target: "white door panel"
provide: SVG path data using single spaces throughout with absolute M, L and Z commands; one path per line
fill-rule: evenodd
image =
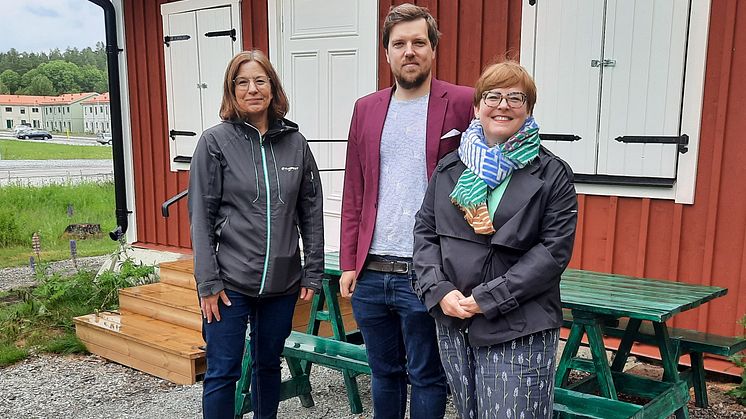
M 560 2 L 541 2 L 537 10 L 537 27 L 541 29 L 536 34 L 533 75 L 537 85 L 537 102 L 534 112 L 542 134 L 568 134 L 582 137 L 579 141 L 570 142 L 558 141 L 542 141 L 545 146 L 569 163 L 575 173 L 595 174 L 597 148 L 598 110 L 600 80 L 599 69 L 591 67 L 591 60 L 601 58 L 603 22 L 603 2 L 595 0 L 564 0 Z
M 376 90 L 377 80 L 377 36 L 378 6 L 375 0 L 277 0 L 277 9 L 280 14 L 279 33 L 269 35 L 278 37 L 278 50 L 273 60 L 277 66 L 290 101 L 290 111 L 287 118 L 299 124 L 301 134 L 311 141 L 311 147 L 320 169 L 339 169 L 344 167 L 345 147 L 343 142 L 312 142 L 316 140 L 346 140 L 354 103 L 358 98 Z M 342 189 L 344 175 L 342 171 L 328 171 L 321 174 L 325 201 L 325 226 L 327 249 L 338 249 Z
M 197 84 L 199 76 L 196 21 L 194 11 L 168 15 L 168 31 L 166 35 L 174 36 L 187 35 L 189 39 L 171 41 L 169 46 L 165 50 L 168 55 L 166 71 L 170 73 L 169 97 L 171 97 L 169 111 L 169 130 L 196 132 L 198 136 L 202 129 L 201 121 L 200 90 Z M 170 140 L 172 158 L 178 156 L 192 156 L 198 137 L 176 136 L 174 140 Z
M 201 10 L 197 12 L 198 45 L 200 61 L 199 65 L 201 89 L 202 102 L 202 127 L 206 129 L 220 122 L 219 112 L 222 99 L 224 74 L 227 65 L 234 54 L 233 47 L 234 41 L 230 36 L 208 37 L 204 35 L 209 32 L 232 30 L 231 11 L 229 6 L 211 9 Z
M 678 136 L 680 132 L 680 121 L 684 74 L 687 28 L 688 1 L 676 0 L 658 0 L 654 2 L 643 0 L 608 0 L 604 58 L 614 60 L 617 64 L 603 69 L 603 80 L 599 137 L 599 155 L 598 170 L 599 174 L 651 177 L 675 178 L 676 172 L 677 146 L 670 144 L 626 144 L 615 141 L 618 136 Z

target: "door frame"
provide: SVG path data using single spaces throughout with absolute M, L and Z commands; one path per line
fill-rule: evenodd
M 672 188 L 662 188 L 622 185 L 601 185 L 576 183 L 576 191 L 581 194 L 666 199 L 673 200 L 677 203 L 694 204 L 704 90 L 711 0 L 691 0 L 689 21 L 688 40 L 686 53 L 685 74 L 681 110 L 681 132 L 689 135 L 688 153 L 679 154 L 676 179 Z M 536 24 L 536 7 L 529 4 L 529 0 L 523 0 L 522 11 L 520 60 L 522 65 L 534 75 L 534 59 Z

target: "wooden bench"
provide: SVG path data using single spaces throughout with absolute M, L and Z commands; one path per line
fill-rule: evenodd
M 746 338 L 721 336 L 682 328 L 669 328 L 669 335 L 671 339 L 677 346 L 677 358 L 689 354 L 691 367 L 681 372 L 681 377 L 687 381 L 690 388 L 694 387 L 695 397 L 695 406 L 702 408 L 707 408 L 709 404 L 706 387 L 706 381 L 703 358 L 704 354 L 716 355 L 730 357 L 746 349 Z M 605 323 L 603 329 L 605 335 L 619 338 L 623 337 L 628 325 L 629 319 L 616 319 L 610 318 Z M 642 322 L 639 327 L 636 340 L 648 344 L 655 344 L 657 340 L 651 322 Z M 568 328 L 572 325 L 572 316 L 569 310 L 563 310 L 563 325 Z M 617 364 L 623 365 L 626 358 Z
M 322 365 L 343 372 L 350 406 L 361 406 L 356 382 L 353 374 L 370 374 L 366 352 L 364 346 L 337 340 L 293 331 L 285 343 L 283 354 L 291 374 L 291 378 L 283 381 L 281 385 L 280 396 L 280 401 L 299 396 L 302 406 L 311 408 L 314 404 L 311 393 L 310 376 L 312 363 Z M 250 341 L 247 337 L 241 377 L 238 383 L 235 400 L 235 418 L 239 419 L 252 410 L 250 389 L 251 371 Z

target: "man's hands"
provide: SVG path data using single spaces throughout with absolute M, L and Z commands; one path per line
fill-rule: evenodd
M 339 284 L 340 282 L 340 292 L 342 297 L 349 299 L 354 291 L 356 283 L 356 271 L 343 271 L 340 277 Z
M 474 315 L 482 312 L 480 308 L 472 296 L 468 297 L 464 297 L 462 293 L 457 290 L 453 290 L 444 296 L 439 304 L 444 314 L 462 319 L 470 318 Z
M 230 306 L 231 302 L 225 292 L 225 290 L 221 290 L 218 294 L 208 296 L 200 298 L 200 305 L 203 318 L 206 318 L 208 324 L 212 322 L 213 317 L 218 321 L 222 320 L 221 319 L 219 311 L 219 305 L 218 300 L 221 300 L 226 306 Z
M 301 289 L 299 297 L 301 300 L 307 301 L 311 301 L 314 295 L 314 290 L 309 288 L 301 287 Z

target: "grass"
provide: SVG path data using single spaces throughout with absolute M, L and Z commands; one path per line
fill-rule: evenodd
M 0 142 L 0 159 L 5 160 L 47 160 L 51 159 L 58 160 L 81 159 L 112 159 L 112 147 L 106 147 L 89 146 L 77 145 L 55 144 L 40 142 L 35 142 L 11 140 L 2 139 Z
M 117 243 L 109 239 L 108 234 L 116 225 L 115 214 L 114 185 L 110 182 L 102 183 L 86 183 L 75 185 L 50 185 L 38 187 L 10 186 L 0 187 L 0 268 L 28 264 L 29 257 L 33 255 L 31 238 L 35 231 L 40 235 L 41 250 L 40 257 L 41 261 L 51 261 L 70 258 L 69 239 L 61 237 L 68 224 L 78 223 L 101 224 L 102 237 L 77 241 L 77 253 L 78 257 L 107 254 L 113 252 L 117 247 Z M 67 216 L 68 203 L 72 205 L 73 211 L 72 217 Z
M 7 366 L 25 358 L 28 354 L 41 352 L 62 354 L 85 353 L 86 349 L 82 342 L 76 337 L 73 318 L 98 311 L 118 308 L 118 289 L 150 283 L 155 280 L 153 266 L 135 264 L 132 260 L 124 260 L 118 272 L 108 271 L 96 277 L 94 271 L 82 270 L 67 276 L 56 273 L 47 274 L 48 268 L 43 264 L 37 268 L 38 287 L 0 293 L 0 367 Z

